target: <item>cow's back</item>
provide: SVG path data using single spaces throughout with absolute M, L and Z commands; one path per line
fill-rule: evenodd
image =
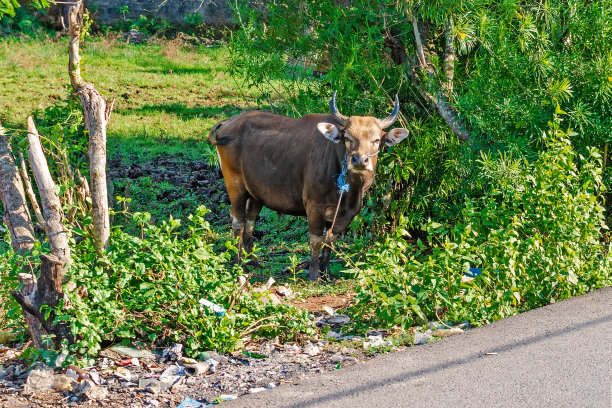
M 296 119 L 261 111 L 246 111 L 223 122 L 214 129 L 217 147 L 227 188 L 239 188 L 241 183 L 255 199 L 273 210 L 292 215 L 305 215 L 305 203 L 312 194 L 312 189 L 326 183 L 333 187 L 333 175 L 338 160 L 326 160 L 327 156 L 337 156 L 337 146 L 323 137 L 317 130 L 317 122 L 333 122 L 331 115 L 313 114 Z M 331 161 L 334 168 L 327 169 Z M 325 195 L 328 191 L 320 191 Z

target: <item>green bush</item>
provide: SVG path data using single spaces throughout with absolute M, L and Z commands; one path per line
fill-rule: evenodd
M 302 334 L 311 335 L 313 331 L 308 314 L 291 306 L 267 301 L 265 293 L 253 293 L 239 288 L 237 277 L 243 272 L 238 266 L 231 266 L 229 252 L 215 253 L 211 244 L 209 224 L 203 217 L 209 211 L 201 206 L 195 215 L 189 216 L 188 235 L 176 233 L 181 221 L 171 217 L 157 226 L 148 224 L 150 217 L 147 213 L 134 213 L 134 220 L 142 226 L 142 237 L 128 235 L 119 228 L 113 229 L 106 257 L 99 258 L 90 240 L 86 239 L 76 245 L 72 239 L 72 261 L 66 277 L 72 282 L 64 288 L 68 301 L 64 312 L 60 312 L 56 319 L 69 321 L 71 329 L 77 340 L 72 350 L 83 356 L 95 356 L 103 345 L 123 341 L 148 341 L 160 346 L 176 342 L 184 343 L 188 355 L 195 355 L 201 351 L 213 349 L 225 352 L 239 348 L 244 337 L 279 337 L 284 340 L 295 339 Z M 16 289 L 17 283 L 14 277 L 21 270 L 17 264 L 18 256 L 11 252 L 0 263 L 0 267 L 14 271 L 0 278 L 3 290 Z M 225 315 L 220 316 L 199 303 L 201 298 L 227 309 Z M 12 302 L 10 316 L 18 320 L 21 314 L 17 304 Z M 236 251 L 232 244 L 227 243 L 228 249 Z
M 300 1 L 271 2 L 265 11 L 244 5 L 236 10 L 241 29 L 231 39 L 231 68 L 246 84 L 260 90 L 262 100 L 278 113 L 298 116 L 313 112 L 326 112 L 332 90 L 338 90 L 340 111 L 348 115 L 384 115 L 390 108 L 393 94 L 399 95 L 403 117 L 399 124 L 412 130 L 409 138 L 393 149 L 391 154 L 381 153 L 377 179 L 370 193 L 369 204 L 357 222 L 361 230 L 377 235 L 402 214 L 412 228 L 417 228 L 430 217 L 441 222 L 453 222 L 461 216 L 463 196 L 478 198 L 482 193 L 482 187 L 473 184 L 479 170 L 476 162 L 481 152 L 506 152 L 516 158 L 536 159 L 544 147 L 540 134 L 557 102 L 568 112 L 568 123 L 580 133 L 571 140 L 577 152 L 586 156 L 593 145 L 604 152 L 612 139 L 612 55 L 608 38 L 612 20 L 610 0 L 565 2 L 527 3 L 515 0 L 491 2 L 487 0 L 446 2 L 409 1 L 405 2 L 358 0 L 347 2 L 308 0 Z M 415 66 L 414 30 L 408 15 L 415 8 L 430 21 L 436 52 L 431 61 L 441 73 L 446 25 L 450 22 L 455 51 L 453 92 L 448 98 L 472 132 L 472 142 L 462 145 L 435 111 L 424 102 L 408 75 L 409 66 Z M 612 172 L 611 161 L 606 156 L 602 176 L 609 185 Z M 391 55 L 403 48 L 408 58 L 406 64 L 398 65 Z M 436 77 L 425 80 L 432 83 L 431 94 L 445 78 Z M 314 71 L 325 73 L 314 77 Z
M 367 253 L 366 261 L 356 269 L 361 273 L 361 284 L 353 311 L 359 315 L 363 324 L 377 327 L 398 325 L 405 328 L 435 319 L 457 322 L 466 320 L 478 325 L 612 284 L 612 247 L 603 245 L 601 233 L 606 229 L 602 201 L 601 158 L 595 149 L 590 149 L 587 157 L 578 156 L 571 145 L 569 136 L 553 124 L 553 129 L 542 137 L 547 147 L 535 162 L 530 163 L 523 159 L 512 160 L 504 156 L 491 157 L 483 156 L 479 163 L 482 176 L 491 186 L 479 200 L 466 197 L 461 219 L 453 228 L 430 221 L 428 229 L 431 246 L 427 246 L 420 241 L 412 245 L 404 224 Z M 470 267 L 481 268 L 482 275 L 470 280 L 463 277 Z
M 162 343 L 183 342 L 189 355 L 209 348 L 229 352 L 241 344 L 241 339 L 248 335 L 293 339 L 301 333 L 311 333 L 310 323 L 307 314 L 287 305 L 278 305 L 262 301 L 264 294 L 255 294 L 240 290 L 236 280 L 243 270 L 229 264 L 229 252 L 215 253 L 210 242 L 210 228 L 203 216 L 209 211 L 200 206 L 195 215 L 189 216 L 188 236 L 181 236 L 175 231 L 181 222 L 171 218 L 157 226 L 147 224 L 150 217 L 147 213 L 134 213 L 134 219 L 142 225 L 142 238 L 125 234 L 118 228 L 113 230 L 106 258 L 96 261 L 95 251 L 90 243 L 78 246 L 73 255 L 75 261 L 70 268 L 69 278 L 79 287 L 85 287 L 87 294 L 84 298 L 75 291 L 69 291 L 68 297 L 73 306 L 67 311 L 73 333 L 79 338 L 78 351 L 85 354 L 96 354 L 102 341 L 116 341 L 148 338 Z M 197 302 L 203 298 L 225 308 L 228 312 L 223 316 L 218 316 Z

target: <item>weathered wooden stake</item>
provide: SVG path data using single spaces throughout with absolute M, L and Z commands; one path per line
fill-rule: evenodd
M 66 266 L 70 261 L 70 251 L 65 229 L 62 222 L 62 215 L 61 202 L 55 191 L 55 184 L 51 176 L 35 125 L 32 117 L 28 117 L 28 139 L 29 143 L 28 158 L 41 199 L 42 212 L 45 220 L 44 229 L 47 236 L 52 254 L 48 255 L 41 255 L 41 266 L 37 282 L 29 274 L 20 274 L 23 284 L 21 291 L 13 291 L 12 295 L 22 307 L 27 318 L 28 314 L 40 324 L 44 330 L 33 331 L 29 319 L 30 333 L 35 344 L 40 347 L 45 347 L 42 336 L 46 334 L 53 334 L 55 347 L 59 348 L 63 338 L 73 343 L 74 339 L 66 322 L 54 323 L 55 315 L 53 311 L 45 318 L 45 312 L 40 310 L 44 305 L 52 309 L 56 309 L 64 297 L 62 286 Z

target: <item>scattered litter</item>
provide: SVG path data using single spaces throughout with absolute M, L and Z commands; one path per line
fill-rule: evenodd
M 277 294 L 283 297 L 288 298 L 292 298 L 294 294 L 292 290 L 288 287 L 284 286 L 278 286 L 276 290 Z
M 344 325 L 349 324 L 350 320 L 349 316 L 341 314 L 337 314 L 327 319 L 326 318 L 326 323 L 330 324 L 331 325 Z
M 65 361 L 69 354 L 67 350 L 62 350 L 62 351 L 57 357 L 54 364 L 56 368 L 60 368 Z
M 127 381 L 131 381 L 132 379 L 132 373 L 126 368 L 122 366 L 119 366 L 115 368 L 114 376 L 123 379 Z
M 382 347 L 391 346 L 392 342 L 388 340 L 384 340 L 382 336 L 380 335 L 376 335 L 378 336 L 368 336 L 366 341 L 364 341 L 363 346 L 364 350 L 366 350 L 372 347 L 376 348 L 378 347 Z
M 151 351 L 147 350 L 142 350 L 130 347 L 123 346 L 119 345 L 112 346 L 110 350 L 118 354 L 123 355 L 129 357 L 136 358 L 155 359 L 155 355 Z
M 269 278 L 265 285 L 264 285 L 268 291 L 272 286 L 273 286 L 276 281 L 275 280 L 273 277 L 269 277 Z
M 199 408 L 204 406 L 204 404 L 205 403 L 194 400 L 188 397 L 185 397 L 183 401 L 176 407 L 179 408 Z
M 89 375 L 92 381 L 97 385 L 101 385 L 105 384 L 106 381 L 101 377 L 97 371 L 98 370 L 92 369 L 89 373 Z
M 140 363 L 138 359 L 139 358 L 132 357 L 134 358 L 127 359 L 120 362 L 119 364 L 123 366 L 131 366 L 140 367 Z
M 340 354 L 338 353 L 331 356 L 330 361 L 332 363 L 339 363 L 343 361 L 344 359 L 344 357 Z
M 159 380 L 161 384 L 161 389 L 166 389 L 171 387 L 176 383 L 183 377 L 185 376 L 185 369 L 180 366 L 175 365 L 168 368 L 160 375 Z
M 299 346 L 295 345 L 288 344 L 284 344 L 283 346 L 284 350 L 291 354 L 297 354 L 301 353 L 301 349 Z
M 487 352 L 486 355 L 496 355 L 499 353 L 495 352 Z
M 193 363 L 184 363 L 185 371 L 186 374 L 192 376 L 197 376 L 205 374 L 208 372 L 211 366 L 205 362 L 197 362 Z
M 315 344 L 308 342 L 304 347 L 303 352 L 308 355 L 311 356 L 315 356 L 319 354 L 320 354 L 320 348 Z
M 108 394 L 108 390 L 104 387 L 100 387 L 95 385 L 92 381 L 86 380 L 75 384 L 75 387 L 73 391 L 76 396 L 80 396 L 84 395 L 91 400 L 98 400 L 106 398 Z
M 448 327 L 443 324 L 439 322 L 435 321 L 431 321 L 427 323 L 426 328 L 428 330 L 433 330 L 445 328 Z
M 242 276 L 239 276 L 237 282 L 238 280 L 239 288 L 243 289 L 242 288 L 247 284 L 247 280 L 246 277 Z
M 433 336 L 442 338 L 451 336 L 456 334 L 463 333 L 463 331 L 461 328 L 457 328 L 453 327 L 455 328 L 445 329 L 438 329 L 433 331 L 432 334 Z
M 28 376 L 26 383 L 24 387 L 24 392 L 29 393 L 35 391 L 52 389 L 54 384 L 54 374 L 52 369 L 44 367 L 44 368 L 32 370 Z
M 213 312 L 218 316 L 224 316 L 226 312 L 226 309 L 203 298 L 199 300 L 199 303 L 207 308 Z
M 60 392 L 73 391 L 73 384 L 77 384 L 72 377 L 62 374 L 59 375 L 54 375 L 53 388 Z
M 260 387 L 256 388 L 251 388 L 249 391 L 249 393 L 254 394 L 254 393 L 258 393 L 266 390 L 267 389 L 263 387 Z
M 327 337 L 329 338 L 338 339 L 342 336 L 341 334 L 332 330 L 329 330 L 327 333 Z
M 431 337 L 431 333 L 428 329 L 428 331 L 424 333 L 416 332 L 414 335 L 413 344 L 418 345 L 426 344 Z
M 263 359 L 268 358 L 266 355 L 255 353 L 247 351 L 242 351 L 242 354 L 252 358 Z
M 334 369 L 337 370 L 341 368 L 342 364 L 342 362 L 338 362 L 338 363 Z
M 219 363 L 220 362 L 214 359 L 210 358 L 204 361 L 204 362 L 209 365 L 209 371 L 210 373 L 214 373 L 216 372 L 216 368 Z
M 328 306 L 324 306 L 323 309 L 329 316 L 333 316 L 335 315 L 335 311 L 332 307 Z
M 169 361 L 177 361 L 181 359 L 183 351 L 183 345 L 178 343 L 175 343 L 172 347 L 168 348 L 165 349 L 162 354 L 162 360 Z
M 129 32 L 124 34 L 124 38 L 126 39 L 126 43 L 139 44 L 146 41 L 149 37 L 145 34 L 140 32 L 136 29 L 131 29 Z

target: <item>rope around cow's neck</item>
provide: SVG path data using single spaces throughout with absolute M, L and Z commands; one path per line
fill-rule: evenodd
M 335 224 L 341 201 L 342 197 L 344 193 L 349 191 L 350 185 L 346 180 L 348 171 L 347 162 L 348 153 L 346 150 L 341 166 L 341 172 L 337 180 L 337 184 L 339 191 L 339 198 L 334 215 L 331 227 L 327 231 L 325 237 L 325 241 L 328 241 L 331 237 L 333 228 Z M 380 150 L 376 152 L 371 154 L 367 154 L 366 157 L 371 157 L 375 156 L 379 154 Z
M 339 189 L 339 199 L 336 208 L 333 220 L 331 226 L 327 231 L 325 237 L 325 242 L 329 241 L 332 235 L 332 231 L 335 224 L 341 201 L 342 197 L 344 193 L 349 191 L 350 186 L 346 179 L 348 171 L 347 160 L 348 153 L 346 150 L 341 166 L 341 172 L 337 180 L 337 185 Z

